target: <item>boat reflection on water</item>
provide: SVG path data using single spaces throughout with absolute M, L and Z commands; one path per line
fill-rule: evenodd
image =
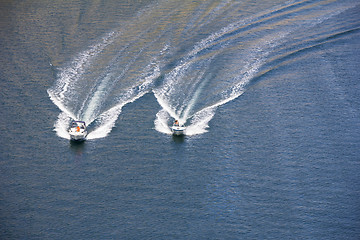
M 83 153 L 86 145 L 85 142 L 86 141 L 70 141 L 70 148 L 73 153 L 78 157 L 82 156 Z
M 180 135 L 174 135 L 173 133 L 172 138 L 175 143 L 183 143 L 185 139 L 185 135 L 184 134 Z

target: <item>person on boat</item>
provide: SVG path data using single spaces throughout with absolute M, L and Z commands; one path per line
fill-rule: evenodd
M 81 127 L 77 126 L 76 131 L 79 132 L 80 132 L 80 128 Z
M 179 126 L 179 124 L 178 120 L 175 120 L 174 125 L 175 126 Z

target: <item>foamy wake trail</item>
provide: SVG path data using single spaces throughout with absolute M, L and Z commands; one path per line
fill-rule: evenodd
M 160 71 L 159 67 L 155 67 L 152 72 L 148 73 L 148 75 L 143 77 L 144 79 L 142 84 L 135 86 L 130 89 L 122 96 L 117 100 L 118 104 L 101 114 L 95 119 L 96 125 L 95 129 L 88 134 L 87 139 L 94 139 L 106 137 L 110 133 L 112 129 L 115 125 L 117 119 L 121 112 L 123 107 L 127 104 L 135 101 L 140 98 L 148 92 L 152 85 L 154 80 L 160 76 Z M 152 65 L 154 64 L 149 64 Z
M 190 135 L 189 136 L 193 135 L 202 134 L 206 132 L 207 132 L 208 124 L 213 117 L 214 117 L 216 109 L 216 107 L 210 107 L 196 113 L 192 119 L 191 123 L 186 129 L 186 135 Z
M 103 37 L 101 41 L 93 46 L 77 55 L 71 62 L 70 66 L 60 69 L 59 77 L 54 87 L 48 89 L 48 93 L 52 101 L 63 111 L 69 113 L 69 109 L 66 109 L 67 99 L 73 96 L 74 92 L 70 91 L 85 72 L 86 69 L 92 64 L 92 60 L 106 47 L 111 44 L 114 40 L 119 34 L 115 34 L 115 32 L 111 32 L 104 37 Z
M 166 134 L 170 134 L 172 133 L 170 128 L 169 127 L 168 123 L 170 119 L 170 116 L 166 110 L 162 109 L 156 114 L 156 118 L 154 122 L 155 128 L 157 131 Z
M 287 33 L 277 33 L 276 36 L 269 36 L 261 43 L 250 49 L 247 55 L 246 64 L 241 68 L 236 70 L 231 79 L 225 80 L 232 83 L 230 87 L 222 89 L 223 90 L 216 94 L 209 92 L 216 99 L 215 103 L 210 101 L 202 103 L 204 96 L 201 100 L 199 96 L 204 91 L 210 91 L 213 89 L 206 89 L 209 80 L 208 80 L 204 71 L 191 72 L 195 69 L 192 65 L 198 64 L 202 68 L 208 69 L 213 59 L 222 52 L 214 53 L 213 56 L 206 61 L 197 62 L 195 55 L 199 54 L 203 49 L 208 47 L 211 43 L 210 38 L 213 42 L 218 40 L 213 36 L 222 37 L 222 34 L 215 34 L 196 45 L 185 60 L 171 72 L 165 76 L 165 80 L 164 85 L 160 88 L 153 90 L 155 97 L 162 108 L 157 114 L 154 123 L 156 130 L 162 133 L 171 134 L 170 126 L 175 118 L 179 120 L 180 124 L 185 124 L 186 128 L 185 135 L 191 135 L 202 134 L 206 132 L 210 122 L 214 116 L 217 108 L 237 98 L 244 93 L 246 87 L 259 71 L 259 68 L 263 65 L 268 54 L 278 43 L 280 39 L 284 37 Z M 190 91 L 185 92 L 180 88 L 186 86 L 187 83 L 194 86 L 187 87 Z M 191 82 L 188 82 L 187 76 L 198 74 L 198 77 L 193 78 Z M 183 102 L 176 101 L 178 97 L 185 94 L 192 95 L 183 97 Z M 193 106 L 205 105 L 200 109 Z M 227 32 L 223 29 L 222 32 Z
M 133 75 L 127 78 L 126 84 L 122 84 L 121 79 L 126 78 L 126 73 L 142 51 L 142 49 L 131 61 L 127 63 L 122 71 L 117 71 L 116 63 L 110 62 L 110 66 L 104 70 L 103 76 L 95 76 L 99 80 L 90 82 L 86 77 L 92 69 L 97 56 L 101 56 L 102 52 L 106 47 L 114 41 L 115 34 L 111 34 L 99 43 L 75 57 L 69 67 L 65 68 L 60 72 L 59 77 L 54 87 L 50 88 L 48 92 L 51 100 L 58 106 L 61 111 L 54 126 L 54 130 L 58 136 L 66 139 L 70 138 L 67 130 L 72 120 L 84 120 L 88 126 L 88 134 L 87 139 L 92 139 L 101 138 L 107 136 L 115 125 L 115 123 L 122 110 L 123 106 L 134 101 L 149 92 L 155 79 L 159 77 L 160 73 L 159 63 L 156 56 L 153 57 L 151 62 L 143 69 L 143 73 L 137 76 Z M 125 87 L 128 82 L 129 86 Z M 133 82 L 129 82 L 129 78 Z
M 94 60 L 108 45 L 112 44 L 115 39 L 120 33 L 111 32 L 102 38 L 100 42 L 90 47 L 89 49 L 82 52 L 75 56 L 69 65 L 61 69 L 56 82 L 54 86 L 47 90 L 49 96 L 53 103 L 62 111 L 59 115 L 57 120 L 54 125 L 54 130 L 58 136 L 66 139 L 70 139 L 70 137 L 67 130 L 72 120 L 80 120 L 80 115 L 76 110 L 79 95 L 81 95 L 80 91 L 82 87 L 78 85 L 80 80 L 88 68 L 92 65 Z
M 346 10 L 350 7 L 342 4 L 336 11 L 330 6 L 315 6 L 307 18 L 300 18 L 296 21 L 277 22 L 277 28 L 257 27 L 266 24 L 272 24 L 277 21 L 276 17 L 279 13 L 285 18 L 294 19 L 294 12 L 301 12 L 302 8 L 292 9 L 297 1 L 290 1 L 283 5 L 277 6 L 248 18 L 232 23 L 213 33 L 196 43 L 189 52 L 185 55 L 174 69 L 165 75 L 163 85 L 153 90 L 156 99 L 162 108 L 157 114 L 154 123 L 157 131 L 167 134 L 171 133 L 169 127 L 176 118 L 181 123 L 186 125 L 186 135 L 192 135 L 206 133 L 211 120 L 214 116 L 217 108 L 237 98 L 243 94 L 250 83 L 267 63 L 271 55 L 281 44 L 285 44 L 288 38 L 292 33 L 319 25 L 326 20 Z M 218 69 L 213 70 L 219 58 L 227 70 Z M 252 41 L 247 41 L 248 33 L 256 34 L 257 38 Z M 223 59 L 227 59 L 227 67 Z M 268 21 L 269 17 L 273 21 Z
M 189 136 L 194 135 L 201 134 L 207 132 L 206 128 L 208 128 L 208 124 L 209 122 L 213 117 L 215 113 L 216 108 L 212 107 L 214 108 L 208 108 L 203 110 L 199 112 L 195 115 L 193 117 L 191 123 L 186 129 L 185 134 Z M 171 120 L 171 116 L 168 113 L 168 112 L 163 109 L 156 114 L 156 118 L 154 122 L 155 126 L 155 129 L 159 132 L 166 134 L 172 134 L 171 130 L 169 126 L 169 121 Z
M 54 126 L 54 130 L 59 137 L 67 139 L 70 139 L 70 134 L 69 136 L 68 129 L 69 123 L 70 123 L 72 118 L 66 113 L 65 112 L 61 112 L 58 117 L 57 121 L 56 121 Z

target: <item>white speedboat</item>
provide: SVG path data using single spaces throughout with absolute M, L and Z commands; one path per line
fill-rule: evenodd
M 184 134 L 186 127 L 184 126 L 179 124 L 178 120 L 175 120 L 175 121 L 172 127 L 171 126 L 171 130 L 173 134 L 174 135 L 184 135 Z
M 70 128 L 68 132 L 69 132 L 71 140 L 78 141 L 84 141 L 87 135 L 86 125 L 84 121 L 73 121 Z
M 175 135 L 183 135 L 185 131 L 186 127 L 182 126 L 173 126 L 172 125 L 171 130 L 174 136 Z

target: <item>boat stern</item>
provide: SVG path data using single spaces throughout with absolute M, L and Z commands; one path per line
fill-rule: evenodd
M 171 130 L 174 136 L 175 135 L 184 135 L 185 129 L 185 127 L 181 126 L 173 126 L 172 125 Z

